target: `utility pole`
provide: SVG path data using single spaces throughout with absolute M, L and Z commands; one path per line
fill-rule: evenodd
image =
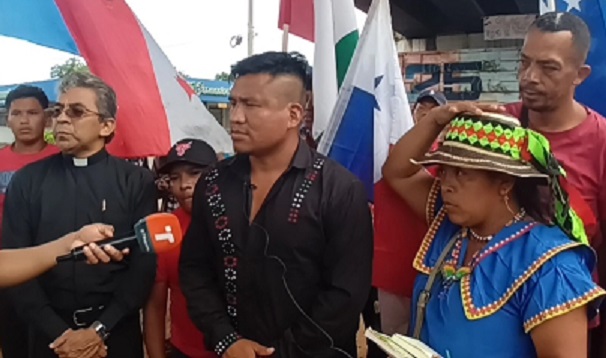
M 254 39 L 255 35 L 253 19 L 253 12 L 254 2 L 253 0 L 249 0 L 248 19 L 248 56 L 252 56 L 254 52 Z

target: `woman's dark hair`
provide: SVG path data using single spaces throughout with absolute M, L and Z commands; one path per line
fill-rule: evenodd
M 518 178 L 515 183 L 513 190 L 515 198 L 519 206 L 525 209 L 527 214 L 536 220 L 545 224 L 552 225 L 554 216 L 554 200 L 547 182 L 543 179 L 529 178 Z

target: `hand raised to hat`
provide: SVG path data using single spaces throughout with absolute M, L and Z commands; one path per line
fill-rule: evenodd
M 486 103 L 462 101 L 460 102 L 455 102 L 433 108 L 428 113 L 425 120 L 433 120 L 438 126 L 445 126 L 450 123 L 450 121 L 459 115 L 464 113 L 474 115 L 481 115 L 485 112 L 505 113 L 506 111 L 504 107 L 497 103 Z

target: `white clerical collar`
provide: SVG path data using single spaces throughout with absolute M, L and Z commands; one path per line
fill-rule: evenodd
M 77 158 L 73 157 L 73 163 L 75 167 L 84 167 L 88 166 L 88 158 Z

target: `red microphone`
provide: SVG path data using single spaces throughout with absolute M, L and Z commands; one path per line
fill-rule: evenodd
M 135 236 L 131 236 L 119 238 L 111 238 L 95 242 L 99 246 L 111 245 L 120 250 L 131 247 L 136 243 L 142 252 L 158 254 L 169 251 L 179 247 L 183 237 L 181 226 L 178 219 L 175 215 L 167 213 L 155 213 L 140 220 L 135 224 L 134 229 Z M 80 260 L 84 260 L 86 257 L 82 247 L 72 249 L 69 254 L 57 257 L 57 262 Z

